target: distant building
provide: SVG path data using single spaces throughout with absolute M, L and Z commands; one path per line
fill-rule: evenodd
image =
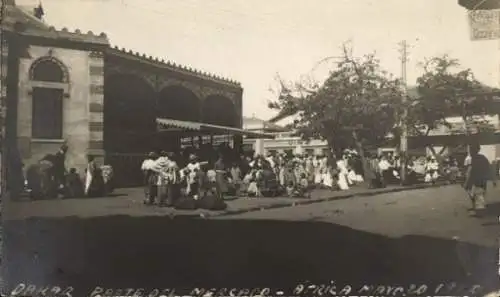
M 431 151 L 428 147 L 432 147 L 436 152 L 440 152 L 444 155 L 452 154 L 465 156 L 467 153 L 467 140 L 465 136 L 466 127 L 460 116 L 450 113 L 446 120 L 452 127 L 441 126 L 431 132 L 426 136 L 409 135 L 408 142 L 408 153 L 414 155 L 432 155 Z M 474 136 L 481 145 L 481 152 L 491 161 L 500 157 L 500 93 L 494 92 L 492 88 L 484 85 L 484 89 L 488 91 L 475 96 L 490 96 L 493 100 L 494 104 L 488 109 L 488 115 L 481 119 L 486 121 L 492 128 L 491 133 L 484 133 Z M 388 135 L 386 144 L 378 147 L 377 152 L 380 153 L 397 151 L 397 146 L 392 135 Z M 274 123 L 288 117 L 294 114 L 284 110 L 268 121 Z M 313 142 L 314 151 L 319 152 L 319 148 L 323 145 L 327 149 L 327 143 L 318 140 Z M 277 137 L 272 143 L 279 143 L 285 139 L 289 140 L 291 144 L 300 139 L 296 138 Z M 408 95 L 415 98 L 418 94 L 416 87 L 408 87 Z M 467 128 L 472 134 L 476 134 L 477 128 L 468 126 Z M 271 145 L 266 144 L 263 146 L 272 150 Z M 308 147 L 309 151 L 312 148 Z
M 244 139 L 243 142 L 244 148 L 247 152 L 252 151 L 257 154 L 278 153 L 300 154 L 317 155 L 323 155 L 329 150 L 327 142 L 322 140 L 316 140 L 304 141 L 298 136 L 294 136 L 294 132 L 291 130 L 273 123 L 253 117 L 243 117 L 243 128 L 250 131 L 262 133 L 270 133 L 275 135 L 275 139 Z
M 430 156 L 432 153 L 429 147 L 433 148 L 436 153 L 440 152 L 444 155 L 454 155 L 463 156 L 467 155 L 467 149 L 466 128 L 481 145 L 481 152 L 491 161 L 500 158 L 500 120 L 499 116 L 500 112 L 500 97 L 495 92 L 483 93 L 484 96 L 491 96 L 494 102 L 488 110 L 488 115 L 484 116 L 478 116 L 478 120 L 485 121 L 492 131 L 488 133 L 477 134 L 477 127 L 471 125 L 467 128 L 461 117 L 451 113 L 446 120 L 452 127 L 442 126 L 430 131 L 427 136 L 409 135 L 408 142 L 409 154 L 425 155 Z M 396 144 L 389 140 L 389 144 L 379 149 L 379 152 L 392 150 L 396 150 Z M 409 87 L 408 93 L 411 98 L 419 95 L 415 87 Z

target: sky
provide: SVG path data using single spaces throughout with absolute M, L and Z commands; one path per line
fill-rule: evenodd
M 491 86 L 500 86 L 500 41 L 471 41 L 466 10 L 455 0 L 219 0 L 41 0 L 45 13 L 45 21 L 59 29 L 66 27 L 71 30 L 79 29 L 83 32 L 90 30 L 96 33 L 105 32 L 114 45 L 237 80 L 243 87 L 243 115 L 267 119 L 277 113 L 267 108 L 267 102 L 276 98 L 277 75 L 287 81 L 295 81 L 308 74 L 320 80 L 325 78 L 331 63 L 317 63 L 324 58 L 339 55 L 342 44 L 348 40 L 353 47 L 355 55 L 375 53 L 380 60 L 383 68 L 397 76 L 401 76 L 401 63 L 398 43 L 405 39 L 409 45 L 407 71 L 408 85 L 414 84 L 421 71 L 419 64 L 424 58 L 446 54 L 459 60 L 464 68 L 471 68 L 477 79 Z M 40 0 L 16 0 L 17 5 L 37 5 Z

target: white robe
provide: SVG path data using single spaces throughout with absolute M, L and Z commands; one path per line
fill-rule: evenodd
M 92 180 L 92 174 L 90 168 L 90 164 L 87 165 L 87 166 L 85 182 L 85 195 L 88 195 L 88 193 Z
M 357 176 L 355 172 L 353 171 L 355 170 L 349 170 L 347 175 L 348 179 L 348 181 L 352 184 L 356 182 L 357 182 Z
M 347 177 L 347 169 L 343 160 L 339 160 L 338 162 L 337 160 L 337 166 L 339 170 L 338 179 L 337 184 L 341 190 L 348 190 L 349 188 L 349 183 Z
M 330 170 L 324 170 L 323 177 L 323 185 L 329 188 L 332 188 L 333 186 L 333 178 Z
M 314 177 L 314 183 L 319 185 L 320 184 L 322 183 L 322 176 L 321 169 L 318 164 L 318 166 L 315 168 Z

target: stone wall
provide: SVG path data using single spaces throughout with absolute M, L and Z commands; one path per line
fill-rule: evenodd
M 91 137 L 89 129 L 91 118 L 89 108 L 91 98 L 95 101 L 99 101 L 98 96 L 91 97 L 90 91 L 91 80 L 89 70 L 90 61 L 89 52 L 77 50 L 57 48 L 51 48 L 40 46 L 29 46 L 27 55 L 20 59 L 17 133 L 20 152 L 23 162 L 27 165 L 32 164 L 47 154 L 56 152 L 65 140 L 69 147 L 66 162 L 67 168 L 75 167 L 82 175 L 87 163 L 86 156 L 89 151 Z M 63 110 L 63 139 L 45 140 L 32 138 L 32 90 L 34 86 L 44 87 L 43 83 L 31 81 L 30 69 L 35 61 L 42 58 L 50 58 L 58 61 L 65 69 L 68 80 L 64 87 Z

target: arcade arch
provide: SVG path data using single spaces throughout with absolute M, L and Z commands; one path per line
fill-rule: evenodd
M 156 95 L 153 87 L 143 79 L 133 74 L 114 74 L 106 78 L 104 90 L 104 118 L 105 132 L 104 139 L 108 144 L 108 148 L 112 151 L 128 151 L 133 150 L 142 151 L 147 148 L 147 140 L 150 135 L 156 131 Z
M 239 122 L 238 117 L 235 106 L 231 99 L 220 95 L 211 95 L 206 98 L 203 103 L 202 116 L 203 114 L 203 122 L 210 124 L 217 125 L 233 127 L 238 127 Z
M 199 122 L 201 119 L 200 99 L 190 90 L 184 87 L 176 85 L 172 85 L 164 88 L 160 92 L 158 100 L 158 111 L 157 113 L 158 117 L 163 118 L 179 120 Z

